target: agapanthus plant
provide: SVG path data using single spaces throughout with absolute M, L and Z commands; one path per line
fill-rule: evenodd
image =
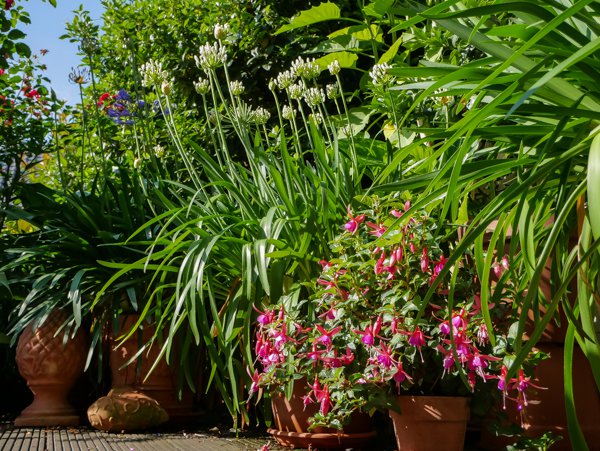
M 330 243 L 335 258 L 321 262 L 322 272 L 316 283 L 316 294 L 306 305 L 305 312 L 279 305 L 259 314 L 255 349 L 258 369 L 253 373 L 251 393 L 265 387 L 271 391 L 299 380 L 306 384 L 305 405 L 315 404 L 318 409 L 312 420 L 312 426 L 324 425 L 342 428 L 356 409 L 369 410 L 387 405 L 399 394 L 440 395 L 468 395 L 483 387 L 497 392 L 504 400 L 513 399 L 521 410 L 527 405 L 526 391 L 530 380 L 521 369 L 517 378 L 506 380 L 511 360 L 508 332 L 510 324 L 510 307 L 504 303 L 487 306 L 493 321 L 493 331 L 486 325 L 479 296 L 479 283 L 467 256 L 452 268 L 443 279 L 438 280 L 456 239 L 457 227 L 443 226 L 424 212 L 410 211 L 410 202 L 388 202 L 383 204 L 375 200 L 369 210 L 355 214 L 348 208 L 348 219 L 341 234 Z M 424 302 L 424 296 L 433 284 L 436 288 L 432 298 Z

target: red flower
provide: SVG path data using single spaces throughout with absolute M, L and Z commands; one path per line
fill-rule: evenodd
M 9 10 L 13 5 L 14 4 L 14 0 L 5 0 L 5 10 Z
M 111 96 L 110 94 L 106 92 L 101 95 L 97 104 L 98 106 L 102 106 L 106 100 L 108 100 Z

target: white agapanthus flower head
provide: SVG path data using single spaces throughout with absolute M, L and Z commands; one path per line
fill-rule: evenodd
M 287 120 L 292 120 L 296 115 L 296 110 L 292 108 L 287 105 L 286 104 L 283 108 L 282 113 L 282 117 Z
M 144 64 L 140 68 L 140 73 L 142 77 L 142 86 L 148 87 L 161 86 L 163 82 L 167 81 L 168 77 L 168 73 L 162 67 L 162 63 L 157 61 L 151 60 Z
M 288 70 L 278 74 L 276 81 L 277 86 L 280 90 L 284 90 L 290 87 L 296 80 L 296 76 L 294 72 L 290 70 Z
M 302 82 L 298 82 L 298 83 L 293 84 L 288 87 L 288 92 L 291 98 L 295 100 L 301 99 L 305 91 L 305 86 Z
M 210 84 L 208 79 L 200 78 L 195 82 L 194 83 L 194 87 L 197 93 L 203 95 L 207 94 L 209 92 L 210 88 Z
M 317 125 L 319 125 L 323 123 L 323 117 L 321 113 L 320 112 L 316 112 L 314 113 L 309 115 L 309 119 L 312 118 Z
M 166 151 L 164 147 L 159 144 L 156 144 L 153 149 L 154 151 L 155 156 L 160 159 L 164 157 Z
M 325 95 L 322 89 L 314 87 L 306 90 L 304 94 L 304 99 L 311 108 L 317 106 L 325 101 Z
M 394 79 L 388 74 L 388 70 L 392 67 L 386 63 L 374 65 L 369 74 L 372 80 L 373 85 L 377 86 L 386 85 L 390 83 Z
M 315 63 L 315 59 L 304 60 L 302 57 L 298 57 L 291 65 L 291 71 L 297 76 L 304 79 L 309 80 L 317 77 L 320 73 L 320 67 Z
M 328 99 L 334 99 L 339 97 L 339 89 L 337 84 L 328 84 L 326 87 L 326 94 Z
M 245 89 L 244 84 L 240 81 L 235 80 L 230 82 L 229 87 L 231 94 L 235 96 L 239 96 L 244 93 Z
M 198 67 L 206 71 L 218 68 L 224 65 L 227 60 L 227 53 L 225 47 L 217 43 L 212 44 L 207 43 L 199 48 L 199 54 L 194 58 Z
M 328 65 L 328 69 L 331 75 L 337 75 L 341 70 L 341 68 L 338 60 L 334 60 Z
M 271 115 L 269 111 L 262 107 L 258 107 L 257 109 L 252 112 L 252 118 L 254 123 L 258 125 L 263 125 L 267 123 Z

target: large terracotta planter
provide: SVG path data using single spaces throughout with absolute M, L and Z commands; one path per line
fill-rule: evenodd
M 124 387 L 130 387 L 141 392 L 157 401 L 168 414 L 171 422 L 177 424 L 189 422 L 197 418 L 198 414 L 193 411 L 193 394 L 188 390 L 183 390 L 182 400 L 177 397 L 177 373 L 167 363 L 163 357 L 154 370 L 147 376 L 160 352 L 159 345 L 155 342 L 149 351 L 144 351 L 137 360 L 129 365 L 125 365 L 132 357 L 138 353 L 140 346 L 149 341 L 155 332 L 155 325 L 143 321 L 141 328 L 123 343 L 118 340 L 118 336 L 128 332 L 139 319 L 139 315 L 126 315 L 121 318 L 118 331 L 110 337 L 111 347 L 110 362 L 112 381 L 112 388 L 118 390 Z
M 393 423 L 397 441 L 398 451 L 425 451 L 444 450 L 451 451 L 463 449 L 467 423 L 469 416 L 469 399 L 464 397 L 412 396 L 399 396 L 397 400 L 401 413 L 390 411 L 390 416 Z
M 50 314 L 47 320 L 38 328 L 34 330 L 31 325 L 25 329 L 19 339 L 16 350 L 16 362 L 20 373 L 26 380 L 28 386 L 34 394 L 34 400 L 31 405 L 27 407 L 15 421 L 15 426 L 78 426 L 81 418 L 67 400 L 69 392 L 79 377 L 83 373 L 87 348 L 86 336 L 80 328 L 73 338 L 63 342 L 64 334 L 57 331 L 68 317 L 64 312 L 56 310 Z
M 298 381 L 294 386 L 292 397 L 288 400 L 282 395 L 274 396 L 272 400 L 273 414 L 277 428 L 268 429 L 268 433 L 272 435 L 280 445 L 293 448 L 326 449 L 338 449 L 357 448 L 372 449 L 368 446 L 373 443 L 376 437 L 376 433 L 373 429 L 369 415 L 358 412 L 354 414 L 350 423 L 343 431 L 330 428 L 315 428 L 309 432 L 309 418 L 317 413 L 318 409 L 314 404 L 305 407 L 302 398 L 304 394 L 304 385 Z

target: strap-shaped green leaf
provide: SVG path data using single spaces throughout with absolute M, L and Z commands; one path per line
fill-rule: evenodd
M 317 23 L 329 20 L 340 19 L 340 8 L 335 4 L 330 2 L 326 2 L 307 10 L 301 11 L 299 15 L 292 18 L 290 23 L 282 26 L 274 33 L 277 35 L 294 29 L 308 26 Z
M 593 236 L 596 240 L 600 240 L 600 132 L 594 138 L 590 147 L 588 162 L 587 189 L 588 209 Z

